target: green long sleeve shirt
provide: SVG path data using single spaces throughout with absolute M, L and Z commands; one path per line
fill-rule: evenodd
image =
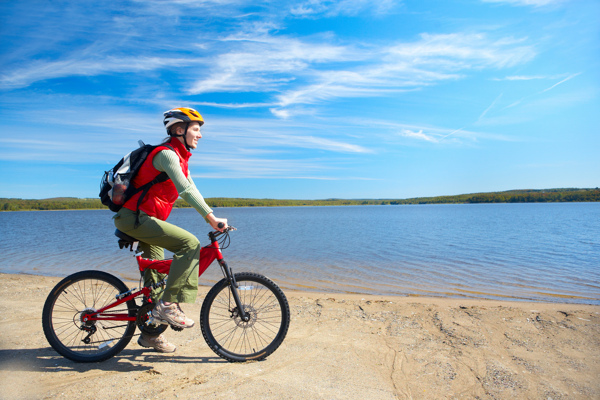
M 156 154 L 153 160 L 153 166 L 159 171 L 166 172 L 169 177 L 174 184 L 180 197 L 199 212 L 204 218 L 213 211 L 207 204 L 193 181 L 190 172 L 186 178 L 181 169 L 179 158 L 175 152 L 171 150 L 162 150 Z

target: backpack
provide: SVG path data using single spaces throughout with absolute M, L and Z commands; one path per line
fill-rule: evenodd
M 150 145 L 146 145 L 140 140 L 140 147 L 132 151 L 126 155 L 111 169 L 105 172 L 100 183 L 100 191 L 99 196 L 103 205 L 107 206 L 111 211 L 115 212 L 119 211 L 126 202 L 139 192 L 142 192 L 136 208 L 138 209 L 143 199 L 153 185 L 168 180 L 169 178 L 166 172 L 162 172 L 155 178 L 151 181 L 137 188 L 132 183 L 144 162 L 152 151 L 159 147 L 165 147 L 174 151 L 174 149 L 170 144 Z

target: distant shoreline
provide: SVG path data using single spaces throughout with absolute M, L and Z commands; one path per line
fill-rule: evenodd
M 321 206 L 372 205 L 411 205 L 434 204 L 470 204 L 493 203 L 521 203 L 600 202 L 600 188 L 564 188 L 562 189 L 538 189 L 512 190 L 500 192 L 477 193 L 448 196 L 423 197 L 403 199 L 334 199 L 312 200 L 298 200 L 235 198 L 207 198 L 206 201 L 210 207 L 216 208 L 223 207 L 246 207 Z M 106 209 L 98 198 L 63 198 L 34 199 L 0 198 L 0 211 L 73 210 L 83 210 Z M 190 207 L 180 198 L 175 204 L 175 208 L 185 208 Z

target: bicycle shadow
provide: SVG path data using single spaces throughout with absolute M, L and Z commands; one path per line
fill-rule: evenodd
M 168 354 L 152 352 L 144 349 L 125 349 L 116 356 L 108 360 L 97 363 L 76 363 L 61 356 L 50 347 L 34 349 L 8 349 L 0 350 L 0 371 L 58 372 L 63 371 L 73 371 L 82 373 L 92 370 L 123 372 L 148 371 L 154 369 L 153 364 L 163 363 L 202 364 L 227 363 L 227 361 L 217 357 L 205 357 L 189 356 L 173 353 Z

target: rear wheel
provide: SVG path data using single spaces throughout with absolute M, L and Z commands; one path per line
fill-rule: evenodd
M 253 273 L 236 273 L 235 277 L 238 284 L 238 292 L 245 311 L 251 318 L 247 321 L 243 321 L 240 316 L 226 279 L 219 281 L 208 293 L 203 303 L 200 316 L 203 335 L 210 348 L 219 356 L 233 362 L 239 362 L 251 360 L 262 360 L 271 354 L 281 345 L 288 331 L 290 320 L 289 306 L 286 297 L 279 287 L 271 280 L 261 275 Z
M 69 276 L 58 283 L 48 296 L 43 309 L 42 321 L 44 333 L 50 345 L 61 355 L 75 362 L 99 362 L 113 357 L 125 348 L 134 334 L 136 325 L 134 321 L 84 321 L 82 316 L 100 309 L 116 301 L 115 296 L 128 290 L 127 286 L 115 276 L 99 271 L 83 271 Z M 108 310 L 108 313 L 135 316 L 137 312 L 137 306 L 133 299 L 113 309 Z

